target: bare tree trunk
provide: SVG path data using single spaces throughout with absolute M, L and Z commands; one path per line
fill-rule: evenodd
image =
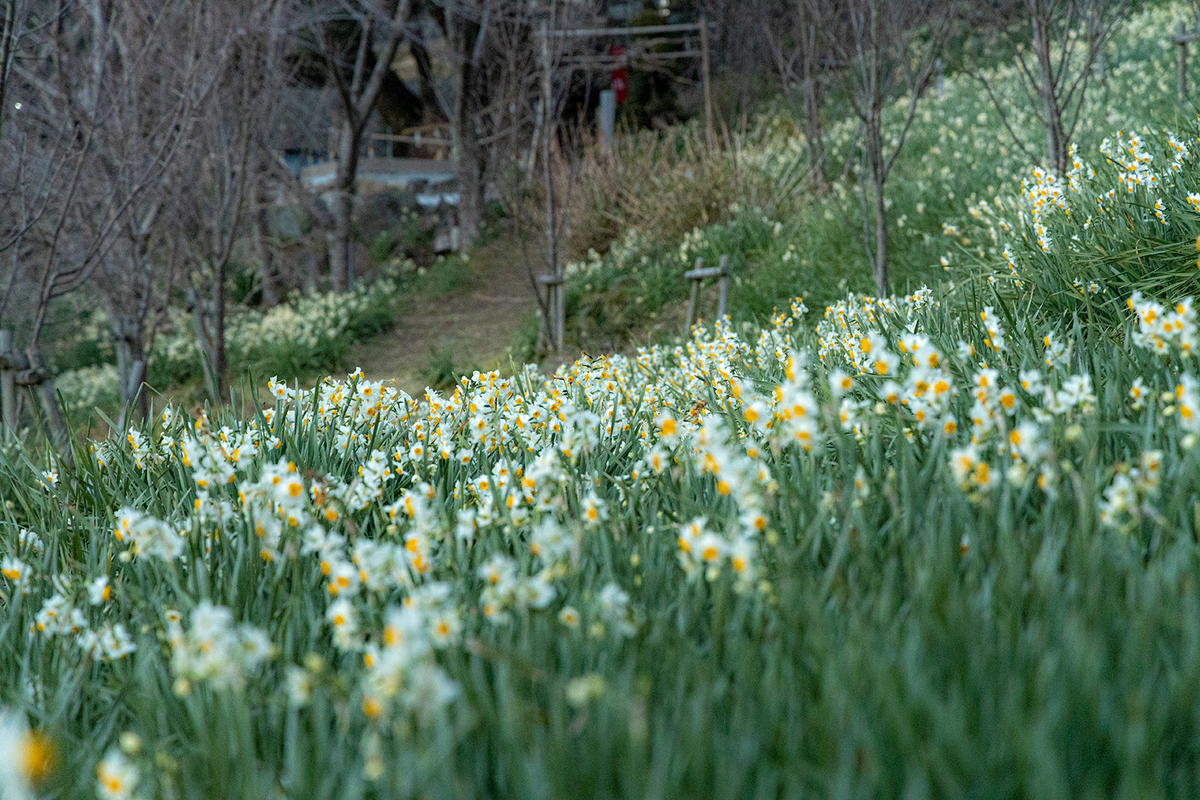
M 550 273 L 554 280 L 550 294 L 552 312 L 553 330 L 548 331 L 549 338 L 556 353 L 562 354 L 565 328 L 564 311 L 564 287 L 562 283 L 562 268 L 559 257 L 559 237 L 553 167 L 551 159 L 552 141 L 554 135 L 553 82 L 549 26 L 543 22 L 540 37 L 543 63 L 541 112 L 542 118 L 540 126 L 546 219 L 547 256 Z
M 4 111 L 6 106 L 5 101 L 7 83 L 14 50 L 14 40 L 16 36 L 16 12 L 17 0 L 6 0 L 4 18 L 0 25 L 0 123 L 2 123 Z
M 129 411 L 133 411 L 136 419 L 144 419 L 148 414 L 148 398 L 142 390 L 147 359 L 144 343 L 144 337 L 140 334 L 138 321 L 122 314 L 120 310 L 110 304 L 108 311 L 111 321 L 111 327 L 117 364 L 118 391 L 121 407 L 119 427 L 124 427 Z
M 53 381 L 49 376 L 41 359 L 39 348 L 35 342 L 27 350 L 31 373 L 40 377 L 35 390 L 41 407 L 48 436 L 61 464 L 70 465 L 72 461 L 69 430 L 55 391 Z
M 1063 126 L 1063 112 L 1056 93 L 1056 83 L 1054 79 L 1050 37 L 1047 28 L 1047 21 L 1041 18 L 1036 8 L 1031 16 L 1033 31 L 1033 45 L 1035 50 L 1040 84 L 1038 90 L 1043 107 L 1043 120 L 1046 136 L 1048 162 L 1052 171 L 1057 175 L 1062 175 L 1065 169 L 1066 159 L 1066 138 Z
M 276 274 L 275 255 L 271 240 L 268 210 L 270 203 L 270 193 L 267 186 L 266 172 L 260 160 L 252 174 L 253 186 L 253 210 L 251 216 L 251 226 L 255 258 L 257 262 L 261 290 L 262 304 L 265 308 L 272 308 L 279 304 L 278 274 Z
M 825 187 L 825 164 L 826 158 L 821 119 L 822 91 L 819 72 L 821 55 L 827 48 L 823 46 L 822 25 L 828 24 L 829 9 L 825 8 L 822 0 L 801 0 L 796 7 L 799 18 L 800 64 L 804 112 L 804 131 L 808 152 L 809 173 L 812 187 L 821 192 Z
M 419 93 L 422 103 L 422 111 L 424 120 L 427 124 L 440 118 L 441 107 L 434 89 L 434 76 L 432 63 L 428 51 L 421 41 L 414 39 L 409 46 L 417 68 L 419 81 Z
M 226 265 L 222 263 L 214 269 L 213 284 L 213 304 L 211 325 L 212 345 L 212 362 L 214 402 L 218 404 L 223 403 L 228 394 L 228 373 L 226 335 Z
M 278 278 L 275 268 L 274 252 L 270 243 L 269 228 L 266 208 L 260 195 L 260 201 L 254 213 L 253 231 L 255 254 L 258 265 L 263 306 L 268 309 L 279 305 L 279 295 Z
M 808 151 L 808 159 L 810 178 L 814 190 L 821 191 L 825 188 L 825 164 L 826 160 L 821 120 L 821 92 L 817 77 L 808 68 L 803 79 L 804 111 L 804 130 Z
M 479 236 L 484 212 L 484 185 L 485 157 L 479 136 L 477 115 L 483 103 L 484 87 L 480 85 L 480 63 L 483 57 L 488 18 L 485 11 L 478 22 L 459 13 L 452 15 L 448 22 L 451 27 L 450 36 L 458 63 L 456 100 L 453 119 L 458 149 L 459 204 L 458 209 L 460 247 L 465 250 L 471 247 Z
M 873 274 L 879 296 L 886 296 L 888 289 L 888 250 L 887 212 L 884 191 L 884 183 L 877 174 L 872 180 L 874 222 L 875 226 L 875 253 L 873 261 Z
M 117 427 L 123 431 L 126 427 L 127 423 L 131 418 L 142 422 L 149 417 L 149 398 L 148 393 L 142 390 L 145 377 L 146 363 L 144 359 L 138 359 L 131 362 L 128 378 L 121 377 L 120 393 L 123 397 L 121 411 L 118 418 Z
M 458 128 L 458 172 L 459 194 L 458 216 L 460 248 L 464 250 L 469 249 L 478 238 L 481 229 L 484 212 L 484 158 L 478 135 L 466 103 L 460 102 L 460 112 L 465 118 Z
M 129 374 L 132 366 L 131 349 L 122 324 L 117 323 L 114 338 L 114 346 L 117 363 L 117 374 L 118 390 L 120 402 L 123 408 L 128 402 Z
M 332 192 L 331 207 L 333 227 L 328 236 L 329 248 L 329 259 L 332 288 L 337 292 L 344 292 L 352 288 L 354 280 L 353 272 L 352 231 L 353 209 L 358 161 L 358 155 L 362 129 L 347 122 L 342 125 L 334 187 Z
M 342 102 L 343 117 L 332 205 L 333 226 L 328 235 L 330 272 L 334 291 L 345 291 L 353 287 L 354 280 L 351 241 L 353 206 L 361 139 L 386 77 L 390 72 L 399 45 L 404 36 L 404 26 L 409 16 L 410 0 L 398 0 L 388 9 L 385 42 L 377 53 L 373 46 L 377 20 L 369 15 L 359 22 L 361 31 L 352 73 L 348 82 L 343 75 L 342 66 L 330 43 L 323 35 L 321 39 L 322 52 Z M 376 60 L 368 75 L 367 67 L 370 56 Z
M 880 98 L 875 98 L 864 120 L 863 131 L 863 145 L 866 157 L 866 174 L 860 180 L 870 180 L 871 212 L 874 225 L 873 243 L 874 247 L 871 253 L 871 241 L 866 242 L 871 263 L 873 276 L 878 294 L 885 297 L 888 288 L 887 213 L 885 189 L 887 173 L 884 150 L 882 123 L 882 111 Z M 864 229 L 868 224 L 864 220 Z

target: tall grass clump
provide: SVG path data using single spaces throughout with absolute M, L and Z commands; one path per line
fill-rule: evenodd
M 568 196 L 569 205 L 565 212 L 570 220 L 571 248 L 574 252 L 606 251 L 611 241 L 621 239 L 630 231 L 637 231 L 661 242 L 676 240 L 697 227 L 728 221 L 730 205 L 761 207 L 772 213 L 790 213 L 802 203 L 805 174 L 799 162 L 789 162 L 781 169 L 765 170 L 755 155 L 780 135 L 774 126 L 761 123 L 748 124 L 725 137 L 721 147 L 709 147 L 703 129 L 694 123 L 678 125 L 666 130 L 634 132 L 615 137 L 610 153 L 589 148 L 579 169 L 580 175 Z

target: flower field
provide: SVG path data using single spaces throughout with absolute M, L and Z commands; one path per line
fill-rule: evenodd
M 539 797 L 1192 796 L 1197 791 L 1200 665 L 1199 381 L 1192 358 L 1198 323 L 1190 300 L 1171 307 L 1134 294 L 1117 327 L 1018 318 L 1006 297 L 978 280 L 885 300 L 851 296 L 814 318 L 799 301 L 761 328 L 698 330 L 687 343 L 565 366 L 552 376 L 477 374 L 446 394 L 415 398 L 354 375 L 300 391 L 272 382 L 273 401 L 250 420 L 167 412 L 151 426 L 78 452 L 72 472 L 11 460 L 3 472 L 0 682 L 5 708 L 0 774 L 13 797 L 35 788 L 63 796 Z
M 1127 125 L 1079 146 L 1066 176 L 1015 166 L 972 195 L 922 200 L 942 217 L 911 237 L 945 255 L 945 282 L 886 299 L 844 292 L 819 312 L 797 297 L 756 321 L 697 326 L 685 341 L 575 362 L 547 376 L 534 367 L 462 378 L 452 390 L 415 397 L 357 372 L 304 389 L 277 379 L 252 417 L 169 407 L 150 423 L 77 448 L 69 465 L 11 446 L 0 459 L 0 798 L 305 798 L 1191 798 L 1200 792 L 1200 308 L 1200 125 L 1188 116 L 1171 129 Z M 235 354 L 249 363 L 294 336 L 318 366 L 397 291 L 391 283 L 345 300 L 313 298 L 234 325 Z M 689 235 L 666 255 L 672 266 L 728 248 L 736 271 L 754 247 L 809 266 L 796 226 L 753 210 Z M 577 283 L 650 268 L 648 237 L 631 230 L 616 249 L 571 269 Z M 1127 25 L 1127 39 L 1149 47 L 1166 11 L 1153 7 Z M 103 369 L 76 376 L 80 397 L 99 398 Z M 924 162 L 993 170 L 956 151 Z M 1132 66 L 1114 80 L 1143 80 Z

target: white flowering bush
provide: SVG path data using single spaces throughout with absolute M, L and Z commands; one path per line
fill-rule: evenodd
M 399 277 L 386 276 L 368 285 L 362 285 L 350 292 L 301 295 L 264 313 L 249 310 L 233 314 L 227 322 L 226 341 L 230 363 L 237 369 L 254 368 L 280 374 L 301 374 L 335 365 L 345 354 L 349 345 L 357 335 L 376 330 L 391 322 L 400 289 Z M 157 338 L 151 360 L 151 373 L 193 377 L 199 374 L 200 352 L 189 319 L 182 311 L 173 320 L 170 333 Z
M 300 295 L 268 310 L 245 309 L 232 311 L 227 321 L 226 336 L 227 357 L 232 371 L 298 376 L 337 367 L 357 338 L 387 327 L 394 319 L 402 281 L 398 274 L 389 274 L 349 292 Z M 148 380 L 153 385 L 165 388 L 203 377 L 202 356 L 191 315 L 181 309 L 172 310 L 169 328 L 155 339 L 150 358 Z M 111 407 L 119 401 L 116 368 L 108 364 L 65 371 L 56 377 L 56 387 L 71 408 Z M 89 336 L 100 336 L 101 327 L 92 323 L 84 333 Z
M 79 408 L 112 407 L 119 403 L 118 375 L 116 367 L 110 363 L 96 366 L 84 367 L 60 373 L 55 379 L 55 388 L 69 408 Z

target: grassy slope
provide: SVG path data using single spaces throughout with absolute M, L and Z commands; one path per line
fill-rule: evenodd
M 826 128 L 832 189 L 825 197 L 813 197 L 795 180 L 806 157 L 797 122 L 788 111 L 765 116 L 738 134 L 724 155 L 705 155 L 692 142 L 698 135 L 685 129 L 642 137 L 625 145 L 632 168 L 602 186 L 620 187 L 593 193 L 579 219 L 611 229 L 633 226 L 640 235 L 630 248 L 615 240 L 604 257 L 585 261 L 570 289 L 572 308 L 581 320 L 568 326 L 586 348 L 614 343 L 619 346 L 672 334 L 679 326 L 661 322 L 677 315 L 688 291 L 680 275 L 700 255 L 712 264 L 721 253 L 731 254 L 735 274 L 731 309 L 734 319 L 761 319 L 797 295 L 817 309 L 847 292 L 872 288 L 862 240 L 861 198 L 852 180 L 841 179 L 842 165 L 856 166 L 854 120 L 835 119 Z M 1018 72 L 1010 62 L 986 71 L 998 97 L 1006 98 L 1008 121 L 1022 139 L 1018 148 L 980 81 L 965 75 L 949 75 L 942 98 L 931 92 L 924 98 L 888 185 L 892 287 L 901 292 L 942 277 L 944 256 L 951 270 L 989 243 L 947 233 L 942 223 L 961 228 L 970 204 L 1016 190 L 1044 149 L 1040 125 L 1027 107 Z M 1181 4 L 1166 4 L 1135 13 L 1118 30 L 1107 51 L 1105 80 L 1091 88 L 1075 138 L 1082 152 L 1093 153 L 1101 138 L 1120 128 L 1165 125 L 1187 127 L 1194 110 L 1174 103 L 1173 47 L 1166 36 L 1187 12 Z M 885 112 L 894 131 L 906 108 L 899 101 Z M 579 240 L 589 242 L 585 225 Z

